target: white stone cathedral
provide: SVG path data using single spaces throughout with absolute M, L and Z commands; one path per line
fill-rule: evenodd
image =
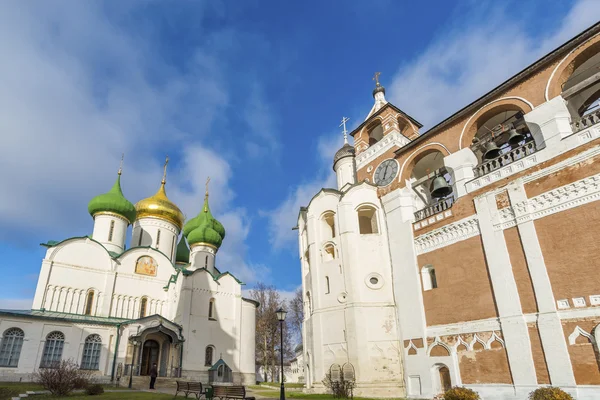
M 165 175 L 156 194 L 133 205 L 123 195 L 121 188 L 121 170 L 111 191 L 91 199 L 88 209 L 94 221 L 93 232 L 90 236 L 75 237 L 43 244 L 47 249 L 41 268 L 31 311 L 0 310 L 0 376 L 17 379 L 28 376 L 37 369 L 51 367 L 57 362 L 69 359 L 107 379 L 128 373 L 132 363 L 134 375 L 148 375 L 153 362 L 158 364 L 159 377 L 180 377 L 208 382 L 254 383 L 255 357 L 255 322 L 256 302 L 242 297 L 242 283 L 234 276 L 217 268 L 215 258 L 225 236 L 225 228 L 212 216 L 208 202 L 208 188 L 200 214 L 184 223 L 184 214 L 166 196 L 166 163 Z M 128 225 L 133 225 L 132 236 L 126 247 Z

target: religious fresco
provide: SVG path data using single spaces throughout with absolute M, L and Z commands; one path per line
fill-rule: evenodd
M 137 260 L 135 269 L 135 273 L 143 275 L 156 276 L 157 267 L 157 263 L 152 257 L 148 256 L 142 256 Z

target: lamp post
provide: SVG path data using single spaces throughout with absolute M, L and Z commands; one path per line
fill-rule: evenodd
M 280 400 L 285 400 L 284 376 L 283 353 L 284 353 L 283 328 L 283 323 L 286 317 L 287 312 L 280 307 L 276 312 L 278 319 L 280 323 L 281 343 L 280 351 L 281 359 L 281 383 L 280 396 Z
M 136 347 L 137 347 L 139 343 L 137 340 L 133 340 L 132 343 L 134 347 L 132 357 L 132 361 L 130 371 L 130 375 L 128 387 L 130 390 L 132 387 L 132 380 L 134 364 L 135 363 Z

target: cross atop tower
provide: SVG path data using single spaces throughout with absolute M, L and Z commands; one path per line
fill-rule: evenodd
M 347 137 L 347 133 L 346 122 L 350 120 L 349 119 L 348 117 L 343 117 L 340 125 L 338 126 L 341 127 L 343 126 L 344 144 L 348 144 Z
M 121 175 L 122 174 L 122 170 L 124 157 L 124 153 L 122 153 L 122 155 L 119 168 L 118 173 L 118 175 Z
M 373 80 L 376 82 L 376 86 L 378 87 L 381 86 L 379 81 L 379 77 L 381 73 L 379 72 L 375 72 L 375 73 L 372 79 Z

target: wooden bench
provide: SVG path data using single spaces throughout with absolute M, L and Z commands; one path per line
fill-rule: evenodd
M 179 392 L 184 392 L 186 399 L 190 393 L 194 394 L 197 399 L 199 399 L 206 394 L 203 390 L 202 384 L 203 383 L 199 382 L 176 381 L 177 386 L 175 396 L 176 398 Z
M 213 398 L 218 398 L 222 400 L 227 399 L 255 400 L 255 397 L 246 397 L 246 390 L 244 386 L 213 386 Z

